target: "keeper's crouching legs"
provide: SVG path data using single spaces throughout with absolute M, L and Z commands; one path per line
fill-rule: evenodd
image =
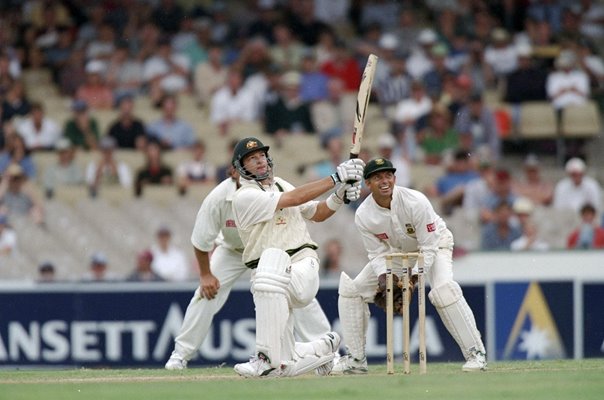
M 487 365 L 486 360 L 486 350 L 482 341 L 480 332 L 478 331 L 473 313 L 466 301 L 459 285 L 453 281 L 449 281 L 431 290 L 428 295 L 431 302 L 435 307 L 447 329 L 459 346 L 467 362 L 463 368 L 464 371 L 485 370 Z

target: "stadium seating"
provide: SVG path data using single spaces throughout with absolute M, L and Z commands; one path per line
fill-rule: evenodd
M 565 138 L 587 137 L 587 138 L 596 136 L 602 133 L 602 125 L 601 116 L 596 102 L 591 101 L 583 105 L 570 106 L 564 109 L 562 113 L 561 126 L 561 132 Z
M 518 134 L 520 139 L 550 139 L 558 137 L 558 130 L 555 111 L 550 102 L 542 101 L 544 102 L 526 102 L 521 104 L 520 117 L 518 128 Z

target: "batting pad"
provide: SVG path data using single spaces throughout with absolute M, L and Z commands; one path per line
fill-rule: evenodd
M 481 335 L 477 328 L 473 313 L 466 301 L 459 285 L 453 281 L 449 281 L 442 285 L 431 290 L 428 295 L 430 300 L 437 310 L 446 328 L 458 344 L 466 360 L 467 360 L 472 349 L 486 353 L 484 345 L 481 339 Z
M 253 284 L 253 295 L 256 311 L 256 339 L 257 351 L 263 353 L 269 358 L 271 366 L 275 368 L 279 368 L 283 360 L 291 360 L 293 353 L 293 332 L 287 332 L 290 313 L 287 288 L 290 281 L 290 275 L 287 269 L 290 264 L 290 258 L 284 251 L 270 248 L 264 251 L 259 261 Z
M 353 280 L 344 272 L 342 272 L 339 285 L 338 309 L 343 336 L 345 342 L 349 352 L 354 358 L 361 359 L 365 357 L 366 334 L 370 315 L 369 308 L 359 293 Z

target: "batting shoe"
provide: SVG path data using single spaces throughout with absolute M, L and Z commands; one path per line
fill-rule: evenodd
M 248 378 L 269 377 L 274 377 L 279 376 L 279 369 L 272 367 L 269 362 L 267 357 L 262 353 L 258 353 L 258 355 L 253 357 L 246 363 L 242 363 L 234 365 L 234 370 L 241 376 Z
M 368 368 L 366 356 L 361 359 L 357 359 L 353 357 L 349 354 L 341 357 L 340 358 L 337 364 L 335 364 L 331 372 L 332 375 L 349 374 L 368 374 Z
M 337 354 L 337 359 L 340 359 L 338 351 L 340 345 L 341 339 L 338 333 L 334 332 L 329 332 L 320 339 L 325 342 L 329 349 L 329 353 L 334 353 L 334 358 L 331 360 L 315 369 L 316 375 L 325 376 L 330 374 L 335 364 Z
M 487 370 L 487 366 L 486 355 L 484 352 L 477 350 L 473 349 L 470 353 L 470 355 L 466 362 L 462 367 L 462 371 L 467 372 L 476 372 L 483 371 Z
M 170 358 L 165 365 L 165 369 L 168 370 L 183 370 L 187 368 L 187 360 L 183 359 L 181 356 L 174 352 L 171 356 Z

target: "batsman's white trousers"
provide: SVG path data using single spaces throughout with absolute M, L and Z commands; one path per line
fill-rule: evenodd
M 219 246 L 211 253 L 210 268 L 213 274 L 219 281 L 221 286 L 215 298 L 210 300 L 201 297 L 199 286 L 195 292 L 187 308 L 179 334 L 175 339 L 175 354 L 188 361 L 193 358 L 208 334 L 214 316 L 224 305 L 234 284 L 248 269 L 242 262 L 241 253 Z M 312 341 L 331 331 L 331 326 L 320 305 L 314 296 L 318 290 L 314 290 L 310 303 L 302 308 L 293 309 L 294 324 L 296 333 L 300 340 L 306 342 Z M 296 286 L 300 285 L 299 281 Z

